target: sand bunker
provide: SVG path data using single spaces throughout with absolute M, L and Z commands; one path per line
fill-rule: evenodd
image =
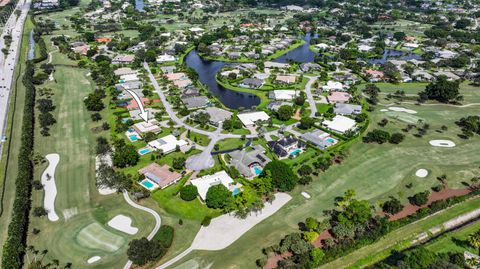
M 55 221 L 59 220 L 59 218 L 55 211 L 55 199 L 57 194 L 57 190 L 55 182 L 55 170 L 60 158 L 59 154 L 49 154 L 45 156 L 49 163 L 48 167 L 46 168 L 41 177 L 41 181 L 44 187 L 45 194 L 44 199 L 44 208 L 47 210 L 48 214 L 47 216 L 50 221 Z
M 400 107 L 389 107 L 388 109 L 392 111 L 400 112 L 404 112 L 410 114 L 415 114 L 418 112 L 414 110 L 413 110 Z
M 120 214 L 111 219 L 108 223 L 109 226 L 115 229 L 131 235 L 133 235 L 137 233 L 138 232 L 138 228 L 131 226 L 132 222 L 131 218 Z
M 424 169 L 418 169 L 415 174 L 417 177 L 424 178 L 428 175 L 428 170 Z
M 437 147 L 445 147 L 449 148 L 457 146 L 456 145 L 453 141 L 449 140 L 433 140 L 429 141 L 430 145 Z
M 307 199 L 310 199 L 312 197 L 306 192 L 301 192 L 301 195 Z
M 102 258 L 99 256 L 94 256 L 90 258 L 87 260 L 88 265 L 89 264 L 91 264 L 96 262 L 100 260 Z

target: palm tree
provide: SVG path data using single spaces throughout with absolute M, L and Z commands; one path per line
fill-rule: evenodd
M 480 230 L 479 230 L 474 233 L 469 235 L 468 237 L 468 241 L 470 245 L 479 251 L 479 255 L 480 253 Z

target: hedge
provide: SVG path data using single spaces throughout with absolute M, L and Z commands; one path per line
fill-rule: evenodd
M 6 269 L 21 268 L 23 263 L 23 257 L 26 244 L 26 240 L 28 229 L 29 217 L 29 213 L 31 205 L 31 201 L 30 197 L 33 178 L 33 165 L 30 159 L 33 152 L 34 138 L 34 116 L 35 94 L 35 88 L 31 80 L 34 74 L 34 66 L 31 61 L 27 61 L 25 72 L 22 80 L 26 90 L 24 113 L 22 123 L 21 145 L 18 157 L 18 172 L 15 183 L 16 184 L 15 197 L 13 204 L 12 217 L 8 227 L 8 236 L 6 241 L 3 246 L 2 268 Z
M 154 240 L 158 241 L 162 247 L 166 248 L 167 249 L 170 247 L 173 241 L 174 235 L 174 229 L 172 226 L 166 225 L 162 225 L 154 237 Z

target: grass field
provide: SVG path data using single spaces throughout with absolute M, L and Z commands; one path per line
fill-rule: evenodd
M 475 115 L 480 113 L 480 106 L 456 107 L 441 105 L 420 105 L 406 104 L 401 106 L 418 111 L 415 115 L 425 120 L 431 127 L 423 138 L 416 138 L 413 131 L 407 135 L 405 141 L 398 145 L 386 144 L 382 145 L 357 143 L 346 151 L 347 157 L 341 165 L 336 165 L 314 179 L 309 186 L 296 188 L 292 193 L 293 199 L 276 214 L 256 226 L 230 246 L 223 250 L 214 252 L 202 251 L 195 251 L 176 264 L 189 261 L 188 266 L 192 263 L 213 268 L 246 268 L 255 266 L 254 261 L 261 256 L 261 248 L 277 243 L 287 233 L 298 231 L 297 224 L 308 216 L 322 217 L 322 211 L 332 207 L 334 199 L 348 189 L 355 189 L 359 198 L 368 200 L 377 205 L 393 194 L 406 204 L 408 195 L 428 189 L 437 183 L 436 177 L 446 173 L 450 188 L 464 188 L 462 182 L 470 180 L 473 176 L 479 173 L 480 159 L 478 153 L 480 149 L 480 137 L 477 136 L 469 140 L 463 140 L 458 137 L 460 130 L 453 122 L 466 115 Z M 480 90 L 462 83 L 461 92 L 465 97 L 464 104 L 477 102 L 480 95 Z M 428 141 L 434 139 L 452 139 L 457 145 L 454 149 L 436 148 L 429 145 Z M 387 116 L 379 110 L 384 107 L 379 106 L 372 114 L 369 129 L 380 128 L 376 123 Z M 390 131 L 400 132 L 408 123 L 392 118 L 385 128 Z M 426 178 L 420 179 L 415 177 L 415 171 L 420 168 L 426 168 L 430 173 Z M 301 190 L 308 192 L 313 198 L 307 201 L 300 194 Z M 449 129 L 441 133 L 435 131 L 445 124 Z M 252 242 L 258 242 L 258 238 L 262 238 L 261 243 L 252 245 Z M 405 187 L 410 183 L 414 184 L 412 188 Z
M 475 254 L 478 254 L 476 250 L 469 245 L 466 241 L 469 235 L 474 233 L 480 229 L 480 222 L 476 222 L 472 224 L 455 231 L 448 233 L 425 245 L 426 248 L 432 251 L 440 253 L 447 252 L 461 252 L 468 251 Z
M 28 48 L 28 32 L 32 29 L 33 25 L 28 16 L 25 25 L 25 29 L 22 40 L 19 60 L 15 74 L 15 81 L 12 87 L 9 108 L 8 119 L 5 133 L 7 137 L 7 141 L 4 145 L 0 165 L 0 186 L 1 190 L 0 201 L 1 205 L 0 222 L 0 227 L 6 227 L 0 230 L 0 242 L 5 242 L 7 235 L 7 228 L 10 221 L 12 212 L 12 206 L 15 195 L 15 179 L 17 175 L 17 170 L 18 152 L 21 145 L 21 139 L 17 139 L 21 136 L 21 129 L 24 105 L 25 97 L 25 88 L 20 77 L 24 71 Z M 0 259 L 2 254 L 0 251 Z

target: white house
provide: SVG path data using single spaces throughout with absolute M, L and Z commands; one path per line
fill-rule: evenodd
M 281 101 L 286 101 L 293 100 L 297 95 L 296 91 L 294 90 L 275 90 L 269 92 L 269 98 L 274 100 Z
M 331 80 L 327 82 L 327 85 L 323 86 L 322 85 L 322 90 L 327 92 L 334 91 L 343 91 L 344 89 L 343 84 L 341 82 L 331 81 Z
M 148 144 L 149 146 L 161 151 L 165 154 L 167 154 L 176 150 L 177 146 L 179 147 L 181 151 L 184 151 L 186 147 L 189 144 L 184 140 L 177 140 L 176 136 L 171 135 L 167 135 L 167 136 L 149 142 Z
M 322 123 L 325 127 L 333 131 L 343 134 L 348 131 L 353 129 L 356 125 L 356 124 L 355 120 L 349 118 L 344 116 L 338 115 L 331 120 L 324 120 Z
M 174 56 L 166 54 L 164 54 L 159 56 L 158 56 L 156 60 L 158 64 L 159 63 L 172 62 L 176 60 Z
M 208 190 L 210 187 L 221 184 L 225 186 L 227 189 L 235 194 L 239 192 L 242 184 L 235 183 L 231 177 L 224 171 L 221 171 L 214 174 L 210 175 L 203 176 L 203 177 L 191 180 L 192 185 L 196 186 L 198 190 L 198 193 L 202 200 L 205 201 Z
M 254 125 L 256 121 L 266 121 L 270 118 L 268 114 L 263 111 L 259 111 L 257 112 L 243 113 L 238 115 L 238 117 L 243 124 L 247 127 L 252 126 Z

